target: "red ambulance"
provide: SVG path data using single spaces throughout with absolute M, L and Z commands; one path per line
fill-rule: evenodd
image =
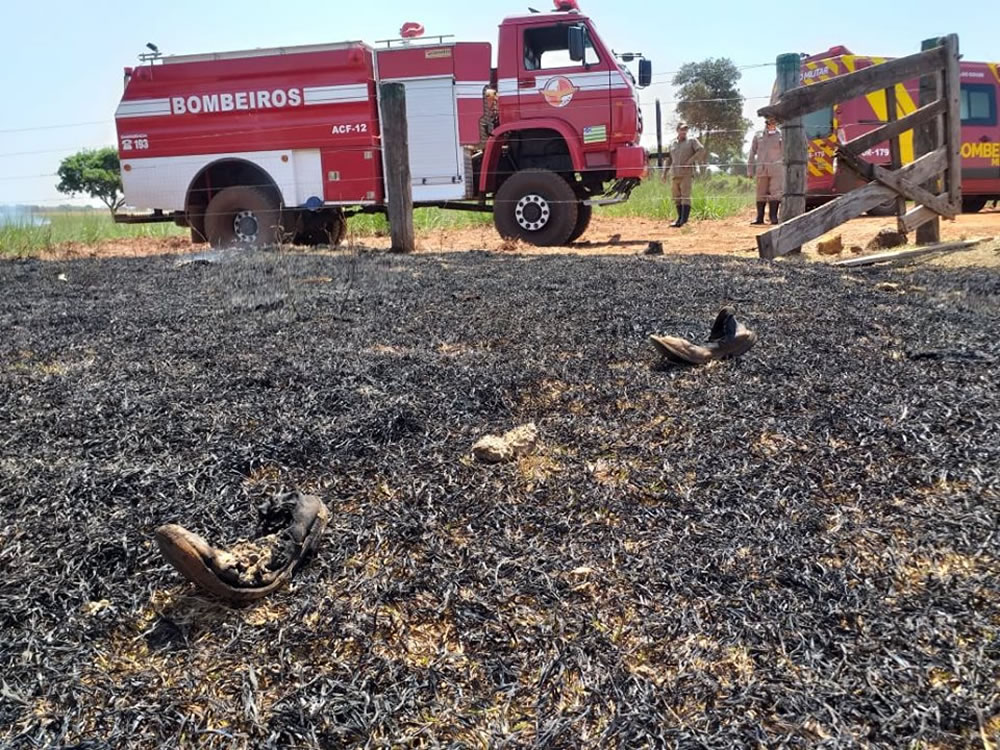
M 123 216 L 123 221 L 172 221 L 191 228 L 192 239 L 217 245 L 269 245 L 283 236 L 306 242 L 338 242 L 352 213 L 385 211 L 387 195 L 383 169 L 379 84 L 398 81 L 405 86 L 410 167 L 414 205 L 492 211 L 499 233 L 538 245 L 559 245 L 574 241 L 586 230 L 595 204 L 625 200 L 646 172 L 647 154 L 639 144 L 642 128 L 637 89 L 650 83 L 651 63 L 640 58 L 638 82 L 573 0 L 555 0 L 557 11 L 509 17 L 500 24 L 495 67 L 489 42 L 458 42 L 446 37 L 419 40 L 419 24 L 404 25 L 405 38 L 372 45 L 354 42 L 152 58 L 125 72 L 125 91 L 116 115 L 126 205 L 146 213 Z
M 978 212 L 990 202 L 1000 199 L 1000 129 L 997 106 L 1000 71 L 995 63 L 961 62 L 962 171 L 963 211 Z M 869 132 L 888 120 L 885 92 L 878 92 L 850 100 L 812 113 L 804 118 L 810 149 L 807 178 L 808 204 L 814 207 L 856 187 L 859 179 L 849 170 L 838 166 L 835 158 L 837 145 Z M 885 62 L 889 58 L 855 55 L 842 45 L 802 60 L 803 84 L 807 85 Z M 919 80 L 896 85 L 897 118 L 911 113 L 919 107 Z M 862 156 L 871 163 L 890 164 L 889 144 L 885 143 L 875 147 Z M 900 138 L 901 155 L 904 164 L 914 160 L 913 131 Z M 894 204 L 888 204 L 870 213 L 889 214 L 894 213 Z

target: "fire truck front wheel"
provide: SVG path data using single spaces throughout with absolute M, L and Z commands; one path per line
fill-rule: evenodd
M 536 246 L 556 246 L 568 244 L 577 226 L 580 205 L 574 190 L 560 175 L 547 170 L 527 170 L 516 173 L 506 180 L 496 193 L 494 204 L 494 222 L 499 234 L 506 239 L 519 239 Z
M 211 199 L 206 209 L 205 222 L 205 236 L 213 247 L 264 247 L 276 244 L 281 232 L 281 210 L 268 194 L 256 188 L 238 186 L 223 189 Z

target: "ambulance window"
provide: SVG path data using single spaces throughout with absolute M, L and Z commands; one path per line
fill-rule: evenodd
M 585 50 L 585 61 L 581 63 L 572 61 L 569 54 L 568 25 L 553 26 L 529 29 L 525 31 L 524 42 L 524 62 L 525 70 L 546 70 L 599 64 L 600 60 L 588 35 Z
M 987 84 L 963 84 L 961 88 L 960 104 L 962 125 L 996 126 L 997 122 L 997 112 L 995 87 Z
M 805 130 L 806 138 L 810 140 L 824 138 L 830 135 L 833 131 L 833 110 L 831 106 L 808 114 L 803 117 L 803 125 Z

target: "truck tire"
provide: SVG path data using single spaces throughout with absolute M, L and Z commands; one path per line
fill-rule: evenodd
M 236 186 L 223 189 L 212 198 L 207 207 L 205 218 L 205 236 L 213 248 L 229 247 L 254 248 L 267 247 L 276 244 L 281 235 L 281 209 L 266 192 L 255 188 Z
M 577 225 L 579 214 L 579 200 L 571 186 L 559 175 L 548 170 L 531 169 L 518 172 L 507 179 L 496 193 L 494 200 L 494 223 L 499 234 L 506 239 L 519 239 L 536 246 L 548 247 L 567 244 Z
M 591 221 L 593 212 L 593 207 L 589 205 L 585 205 L 581 203 L 578 207 L 578 215 L 576 224 L 567 242 L 570 243 L 576 242 L 586 231 Z
M 971 196 L 967 197 L 963 197 L 962 204 L 962 213 L 977 213 L 983 210 L 988 202 L 988 198 L 983 196 Z
M 346 219 L 341 208 L 316 212 L 302 212 L 297 223 L 297 230 L 294 240 L 295 244 L 311 246 L 326 245 L 333 247 L 340 245 L 346 235 L 347 229 Z
M 896 200 L 892 199 L 881 204 L 867 211 L 867 216 L 878 217 L 886 217 L 896 215 Z

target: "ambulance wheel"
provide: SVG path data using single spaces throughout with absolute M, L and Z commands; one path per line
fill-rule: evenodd
M 593 206 L 581 204 L 578 205 L 578 215 L 576 224 L 568 240 L 569 243 L 576 242 L 586 231 L 591 221 L 593 212 Z
M 975 196 L 969 196 L 962 199 L 962 209 L 963 213 L 978 213 L 984 209 L 988 201 L 987 197 Z
M 884 217 L 897 215 L 896 200 L 892 199 L 881 204 L 867 211 L 867 215 L 874 217 Z
M 547 170 L 533 169 L 517 172 L 506 180 L 496 193 L 494 201 L 494 220 L 497 231 L 504 239 L 519 239 L 536 246 L 560 246 L 568 243 L 577 225 L 579 214 L 578 199 L 573 189 L 560 175 Z
M 255 188 L 237 186 L 223 189 L 213 197 L 207 206 L 205 220 L 205 234 L 212 247 L 266 247 L 276 244 L 281 234 L 281 214 L 279 206 L 265 192 Z

